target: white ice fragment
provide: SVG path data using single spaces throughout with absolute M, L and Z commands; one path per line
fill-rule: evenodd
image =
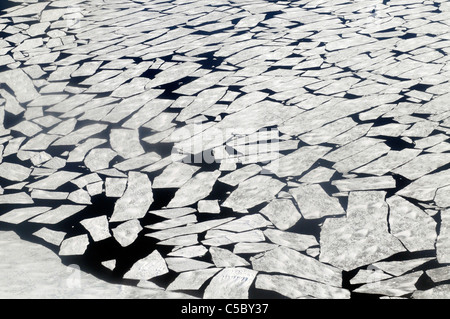
M 164 260 L 158 251 L 154 250 L 153 252 L 146 257 L 138 260 L 124 276 L 125 279 L 148 280 L 155 277 L 168 273 L 168 269 L 166 264 Z
M 32 234 L 44 240 L 49 243 L 50 243 L 56 246 L 60 246 L 61 242 L 63 241 L 66 235 L 66 233 L 64 232 L 52 230 L 45 227 L 43 227 L 37 231 Z
M 204 198 L 209 195 L 212 190 L 212 188 L 221 173 L 217 170 L 212 172 L 202 172 L 197 174 L 183 185 L 179 189 L 175 194 L 174 198 L 170 201 L 167 207 L 172 208 L 188 206 Z
M 248 291 L 256 276 L 257 272 L 250 269 L 235 267 L 237 268 L 224 268 L 221 272 L 214 276 L 210 283 L 206 288 L 203 298 L 208 299 L 248 299 Z
M 25 221 L 43 213 L 44 213 L 52 208 L 50 207 L 40 207 L 36 207 L 17 208 L 2 214 L 0 217 L 0 221 L 3 222 L 13 224 L 19 224 Z
M 111 237 L 111 235 L 109 231 L 109 225 L 108 220 L 106 215 L 85 219 L 80 222 L 88 231 L 95 242 L 103 240 Z
M 78 236 L 77 236 L 65 239 L 61 244 L 59 254 L 60 256 L 77 255 L 83 255 L 86 250 L 88 245 L 89 245 L 89 240 L 87 235 L 80 235 Z
M 296 201 L 302 215 L 306 219 L 315 219 L 333 215 L 343 215 L 345 212 L 337 198 L 329 196 L 319 184 L 313 184 L 309 185 L 307 184 L 291 189 L 290 192 Z
M 124 247 L 131 245 L 137 238 L 139 233 L 140 233 L 143 228 L 142 227 L 138 220 L 134 219 L 123 223 L 117 226 L 116 228 L 112 229 L 112 230 L 114 237 L 121 246 Z
M 110 220 L 112 222 L 123 221 L 142 218 L 147 212 L 150 206 L 153 202 L 153 198 L 152 185 L 147 175 L 142 173 L 134 172 L 129 172 L 128 177 L 128 183 L 126 191 L 120 199 L 118 199 L 115 205 L 113 213 Z

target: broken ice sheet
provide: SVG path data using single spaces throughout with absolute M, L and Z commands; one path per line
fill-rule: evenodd
M 312 297 L 322 299 L 350 299 L 350 291 L 340 288 L 314 281 L 299 278 L 291 276 L 258 274 L 256 278 L 255 287 L 258 289 L 275 291 L 291 299 L 298 299 Z
M 221 172 L 217 170 L 212 172 L 201 172 L 197 174 L 179 188 L 174 197 L 167 206 L 169 208 L 181 207 L 188 206 L 208 196 L 212 190 L 214 184 L 221 173 Z
M 300 213 L 291 200 L 285 199 L 274 199 L 266 206 L 259 212 L 267 217 L 278 229 L 285 230 L 295 225 L 299 221 L 301 217 Z
M 313 183 L 317 183 L 328 182 L 334 174 L 336 172 L 335 170 L 324 167 L 318 167 L 305 174 L 301 179 L 300 177 L 299 182 L 313 184 Z
M 59 254 L 60 256 L 77 255 L 83 255 L 86 250 L 88 245 L 89 245 L 89 240 L 87 235 L 80 235 L 78 236 L 77 236 L 65 239 L 61 244 Z
M 106 215 L 85 219 L 80 222 L 88 231 L 91 236 L 95 242 L 103 240 L 108 238 L 112 236 L 111 235 L 109 231 L 109 226 L 108 220 Z
M 232 192 L 231 194 L 222 205 L 224 207 L 228 207 L 239 212 L 245 212 L 246 210 L 264 202 L 274 199 L 275 195 L 284 187 L 284 183 L 281 182 L 268 176 L 257 175 L 240 183 L 237 189 Z
M 175 162 L 166 167 L 161 174 L 156 177 L 153 182 L 153 186 L 152 187 L 156 189 L 161 188 L 179 188 L 189 180 L 191 179 L 192 175 L 198 171 L 200 167 L 195 166 L 186 164 L 179 162 Z
M 110 222 L 126 221 L 131 219 L 142 218 L 147 212 L 150 206 L 153 202 L 153 198 L 152 185 L 147 175 L 139 172 L 129 172 L 128 177 L 128 184 L 124 194 L 115 204 L 113 213 L 111 217 Z
M 313 258 L 286 247 L 279 247 L 251 258 L 253 269 L 266 272 L 273 273 L 277 272 L 320 282 L 337 287 L 341 287 L 342 283 L 342 272 L 337 268 L 320 262 Z
M 330 196 L 326 193 L 320 185 L 316 184 L 310 185 L 303 185 L 296 188 L 291 189 L 290 192 L 293 196 L 296 201 L 302 215 L 306 219 L 314 219 L 321 218 L 325 216 L 334 215 L 341 215 L 346 214 L 340 203 L 338 199 Z
M 213 268 L 209 269 L 203 269 L 191 271 L 180 273 L 177 277 L 167 288 L 167 290 L 196 290 L 200 289 L 203 284 L 220 270 L 219 268 Z
M 237 267 L 235 268 L 226 268 L 213 277 L 209 285 L 206 287 L 203 298 L 208 299 L 248 299 L 249 296 L 248 291 L 256 276 L 257 272 L 253 270 L 244 268 Z
M 435 220 L 420 209 L 420 208 L 399 196 L 395 195 L 386 200 L 390 209 L 389 217 L 390 233 L 399 239 L 408 250 L 411 251 L 431 250 L 435 248 L 436 236 L 437 238 L 436 229 L 437 226 Z
M 388 205 L 384 200 L 385 196 L 385 192 L 379 191 L 361 191 L 359 192 L 351 192 L 348 199 L 347 216 L 343 217 L 326 219 L 321 228 L 320 239 L 320 255 L 319 260 L 335 266 L 347 271 L 384 259 L 399 252 L 405 251 L 404 247 L 399 240 L 388 232 L 387 218 L 388 212 Z
M 233 253 L 238 254 L 254 254 L 264 252 L 278 247 L 279 246 L 271 243 L 252 243 L 240 242 L 235 245 L 235 246 L 233 250 Z
M 354 290 L 354 292 L 361 293 L 365 293 L 385 295 L 390 296 L 397 297 L 405 295 L 413 292 L 417 289 L 415 285 L 419 278 L 423 273 L 423 271 L 418 271 L 413 273 L 393 278 L 366 284 Z
M 146 280 L 168 273 L 168 269 L 166 263 L 158 251 L 154 250 L 153 252 L 146 257 L 138 260 L 124 276 L 125 279 Z
M 71 192 L 67 198 L 69 200 L 75 203 L 80 204 L 92 204 L 91 202 L 91 198 L 88 192 L 82 189 L 78 189 L 78 190 Z

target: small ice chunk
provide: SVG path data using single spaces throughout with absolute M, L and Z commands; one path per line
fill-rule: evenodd
M 87 235 L 80 235 L 78 236 L 77 236 L 65 239 L 61 244 L 59 254 L 61 256 L 79 255 L 83 255 L 86 250 L 88 245 L 89 245 L 89 240 Z
M 261 242 L 265 240 L 264 234 L 259 230 L 254 230 L 243 232 L 238 233 L 226 232 L 228 231 L 217 230 L 222 233 L 222 235 L 207 239 L 202 241 L 202 244 L 209 246 L 222 246 L 240 242 Z
M 106 215 L 102 215 L 104 216 L 95 217 L 87 219 L 82 220 L 80 223 L 81 224 L 87 229 L 94 241 L 95 242 L 103 240 L 111 237 L 111 235 L 109 231 L 109 226 L 108 220 Z
M 54 200 L 66 200 L 70 193 L 66 192 L 47 191 L 43 190 L 35 189 L 31 191 L 31 197 L 34 199 L 44 199 L 49 200 L 47 199 Z
M 114 169 L 115 168 L 122 171 L 127 171 L 139 169 L 145 166 L 147 166 L 161 160 L 161 156 L 154 152 L 150 152 L 136 157 L 125 160 L 119 163 L 114 165 Z
M 373 177 L 352 178 L 336 180 L 331 183 L 338 188 L 340 192 L 353 191 L 378 190 L 392 189 L 396 187 L 396 183 L 395 179 L 391 176 L 379 176 Z
M 123 223 L 118 226 L 112 230 L 114 237 L 121 246 L 124 247 L 131 245 L 137 238 L 139 233 L 140 233 L 143 228 L 142 227 L 138 220 L 134 219 Z
M 109 260 L 101 262 L 102 265 L 112 271 L 113 270 L 115 269 L 116 265 L 116 260 L 114 259 L 110 260 Z
M 146 280 L 168 273 L 168 269 L 166 263 L 158 251 L 154 250 L 153 252 L 146 257 L 138 260 L 124 276 L 125 279 Z
M 198 235 L 194 234 L 189 234 L 191 235 L 184 235 L 169 239 L 158 242 L 158 245 L 179 246 L 186 246 L 198 244 Z
M 161 217 L 168 219 L 171 219 L 187 215 L 192 213 L 196 211 L 194 208 L 185 207 L 183 208 L 174 208 L 170 209 L 154 210 L 149 211 L 150 214 L 154 214 Z

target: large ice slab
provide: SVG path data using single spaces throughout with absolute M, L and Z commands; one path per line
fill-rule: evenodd
M 385 201 L 385 192 L 379 191 L 365 191 L 363 192 L 351 192 L 349 196 L 349 201 L 347 211 L 347 217 L 333 218 L 326 219 L 321 228 L 320 239 L 320 261 L 325 262 L 347 271 L 366 265 L 373 263 L 405 250 L 405 249 L 399 240 L 388 232 L 387 217 L 388 211 L 388 207 Z
M 129 271 L 125 273 L 124 278 L 129 279 L 144 280 L 148 280 L 155 277 L 165 274 L 169 271 L 167 267 L 166 263 L 157 250 L 155 250 L 146 257 L 139 260 L 133 265 Z

